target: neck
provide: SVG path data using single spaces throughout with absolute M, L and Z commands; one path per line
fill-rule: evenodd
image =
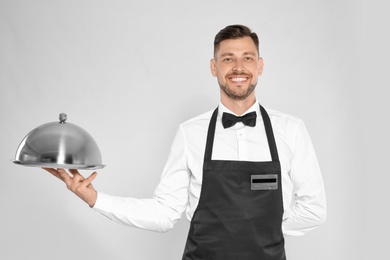
M 234 100 L 224 95 L 222 95 L 221 98 L 221 103 L 227 108 L 231 111 L 235 113 L 236 115 L 240 116 L 245 112 L 251 107 L 253 106 L 253 105 L 256 101 L 256 99 L 254 95 L 250 95 L 250 96 L 243 100 Z

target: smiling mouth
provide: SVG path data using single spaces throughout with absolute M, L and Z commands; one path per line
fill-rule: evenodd
M 248 77 L 233 77 L 229 78 L 229 80 L 236 83 L 240 83 L 244 82 L 248 80 Z

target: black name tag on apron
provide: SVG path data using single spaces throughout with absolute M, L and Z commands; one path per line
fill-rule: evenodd
M 278 187 L 278 175 L 276 174 L 264 174 L 262 175 L 251 175 L 251 190 L 276 190 Z

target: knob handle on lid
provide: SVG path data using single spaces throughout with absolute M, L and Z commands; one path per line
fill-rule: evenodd
M 67 115 L 64 113 L 60 113 L 59 115 L 59 119 L 61 124 L 64 124 L 67 119 Z

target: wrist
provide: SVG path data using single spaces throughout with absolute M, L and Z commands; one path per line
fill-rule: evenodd
M 88 202 L 87 200 L 87 204 L 91 207 L 89 208 L 93 208 L 96 203 L 97 199 L 97 191 L 95 190 L 93 190 L 93 195 L 92 195 L 90 200 Z

